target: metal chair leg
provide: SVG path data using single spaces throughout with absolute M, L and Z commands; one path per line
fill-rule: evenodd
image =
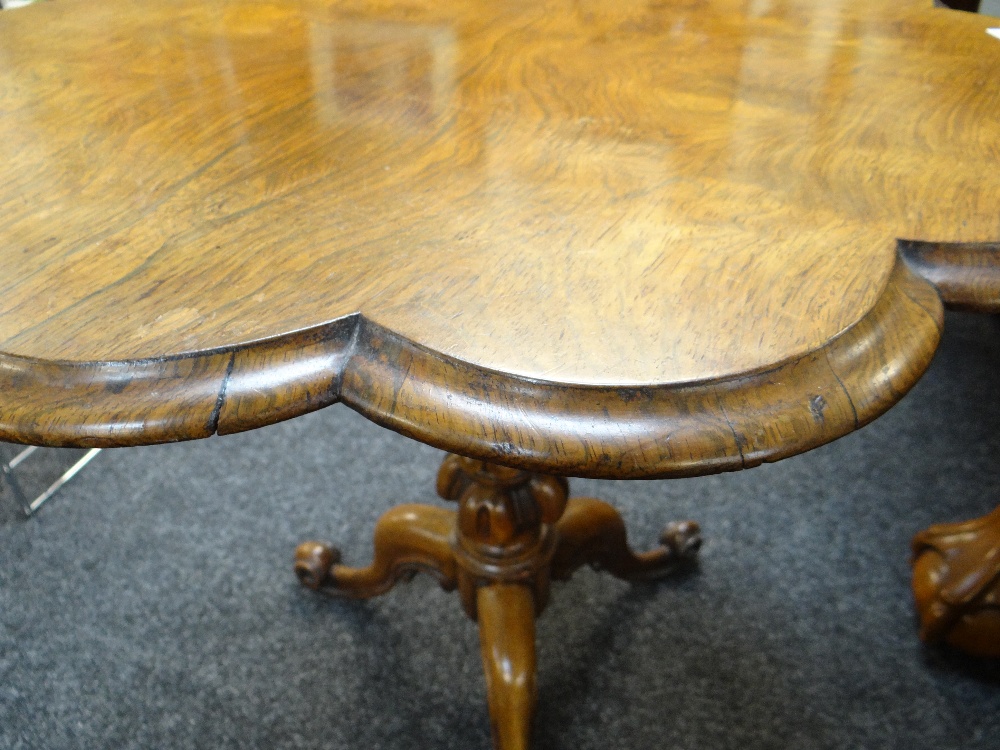
M 21 486 L 14 470 L 33 454 L 37 450 L 37 446 L 31 446 L 22 451 L 7 464 L 0 465 L 0 473 L 10 488 L 25 515 L 29 517 L 82 469 L 100 452 L 99 448 L 90 449 L 43 492 L 34 499 L 29 499 Z

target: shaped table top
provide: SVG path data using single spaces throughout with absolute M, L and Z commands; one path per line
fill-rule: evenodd
M 0 438 L 59 445 L 129 445 L 249 429 L 342 400 L 380 423 L 440 447 L 528 467 L 602 476 L 661 476 L 737 468 L 818 445 L 872 418 L 896 401 L 924 370 L 939 336 L 940 302 L 933 287 L 897 260 L 897 238 L 970 243 L 1000 240 L 1000 41 L 984 33 L 991 19 L 930 7 L 930 0 L 570 2 L 448 0 L 256 2 L 54 1 L 0 15 Z

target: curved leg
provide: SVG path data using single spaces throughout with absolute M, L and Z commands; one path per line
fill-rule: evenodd
M 455 511 L 430 506 L 416 505 L 402 505 L 389 510 L 378 521 L 375 528 L 373 562 L 366 568 L 353 568 L 339 564 L 340 550 L 318 542 L 305 542 L 296 549 L 295 573 L 304 586 L 354 598 L 368 598 L 387 592 L 399 579 L 409 580 L 417 571 L 425 571 L 437 576 L 443 588 L 453 590 L 456 584 L 456 565 L 451 543 L 451 535 L 455 525 Z
M 623 578 L 640 579 L 661 576 L 679 562 L 693 556 L 700 546 L 699 526 L 692 522 L 670 524 L 661 537 L 662 547 L 639 555 L 628 549 L 624 520 L 611 505 L 595 499 L 568 499 L 568 482 L 561 478 L 532 473 L 451 455 L 446 458 L 438 476 L 437 492 L 444 498 L 458 503 L 458 512 L 421 505 L 400 506 L 385 513 L 376 525 L 374 560 L 366 569 L 341 566 L 338 550 L 312 541 L 298 546 L 295 569 L 303 585 L 361 599 L 385 592 L 397 581 L 422 570 L 435 573 L 446 589 L 458 588 L 465 611 L 478 624 L 495 750 L 529 750 L 537 698 L 535 635 L 535 620 L 547 603 L 550 578 L 567 578 L 582 564 L 592 564 Z
M 567 580 L 576 569 L 586 564 L 605 570 L 620 578 L 632 580 L 645 580 L 657 578 L 667 573 L 680 562 L 694 557 L 701 544 L 700 529 L 696 522 L 677 522 L 667 525 L 661 536 L 661 547 L 648 552 L 635 554 L 628 546 L 625 525 L 621 515 L 613 506 L 594 498 L 572 498 L 556 527 L 559 536 L 551 570 L 552 579 Z
M 914 536 L 913 589 L 921 621 L 921 638 L 930 643 L 946 642 L 974 655 L 1000 657 L 1000 506 L 987 516 L 963 523 L 936 525 Z
M 535 603 L 531 587 L 521 584 L 492 584 L 478 588 L 477 603 L 481 649 L 495 750 L 529 750 L 537 695 L 535 643 Z

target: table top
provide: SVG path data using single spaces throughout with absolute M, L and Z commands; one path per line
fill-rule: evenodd
M 342 400 L 381 424 L 447 449 L 530 468 L 598 476 L 669 476 L 739 468 L 808 449 L 858 427 L 897 401 L 924 370 L 938 341 L 942 306 L 934 287 L 898 260 L 897 239 L 968 243 L 1000 240 L 1000 41 L 985 34 L 990 18 L 930 7 L 930 0 L 630 2 L 428 0 L 91 2 L 54 0 L 0 16 L 0 438 L 53 445 L 133 445 L 247 430 Z

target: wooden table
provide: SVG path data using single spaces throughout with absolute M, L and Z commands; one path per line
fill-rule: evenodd
M 638 556 L 627 549 L 622 518 L 601 500 L 567 498 L 566 476 L 626 478 L 687 476 L 746 468 L 809 450 L 864 425 L 894 404 L 924 372 L 939 340 L 944 303 L 996 310 L 1000 294 L 996 241 L 1000 238 L 1000 42 L 984 33 L 990 21 L 916 0 L 620 2 L 460 0 L 146 3 L 54 1 L 0 16 L 0 439 L 46 445 L 121 446 L 200 438 L 247 430 L 342 402 L 379 424 L 449 451 L 437 487 L 459 510 L 407 505 L 379 521 L 373 566 L 347 569 L 326 544 L 300 546 L 295 567 L 305 584 L 370 597 L 417 570 L 433 571 L 479 624 L 497 747 L 527 747 L 534 705 L 534 618 L 546 604 L 549 583 L 590 562 L 625 577 L 657 576 L 698 548 L 696 524 L 672 524 L 661 548 Z

